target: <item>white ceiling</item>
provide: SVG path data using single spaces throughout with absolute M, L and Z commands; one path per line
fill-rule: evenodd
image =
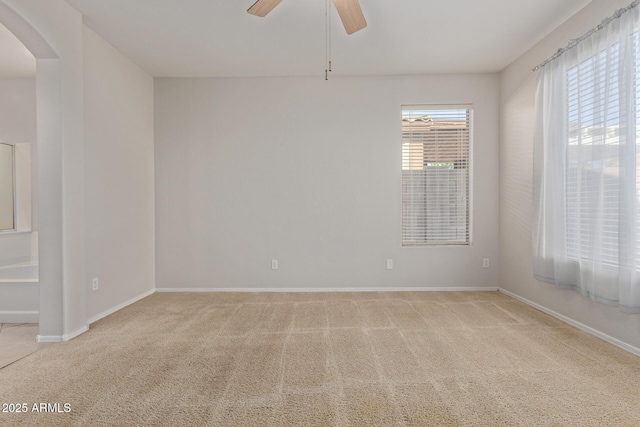
M 5 27 L 0 24 L 0 79 L 21 78 L 31 78 L 35 77 L 36 71 L 36 66 L 35 59 L 25 46 Z
M 254 0 L 66 0 L 85 16 L 85 23 L 153 76 L 197 77 L 208 76 L 288 76 L 323 75 L 325 67 L 325 0 L 285 0 L 264 19 L 245 13 Z M 495 72 L 501 70 L 559 25 L 587 4 L 588 0 L 359 0 L 368 23 L 367 28 L 348 37 L 345 33 L 336 12 L 332 10 L 332 56 L 334 73 L 344 75 L 447 73 L 452 72 Z M 4 29 L 0 29 L 0 73 L 25 73 L 29 65 L 24 50 L 17 48 Z M 17 61 L 4 61 L 13 56 Z
M 325 0 L 285 0 L 264 19 L 245 13 L 254 0 L 66 0 L 83 14 L 87 25 L 154 76 L 252 76 L 323 75 L 325 67 Z M 587 4 L 591 0 L 359 0 L 369 25 L 363 30 L 347 37 L 335 9 L 331 15 L 333 20 L 332 45 L 333 69 L 336 74 L 360 75 L 367 74 L 411 74 L 461 72 L 495 72 L 501 70 L 559 25 Z

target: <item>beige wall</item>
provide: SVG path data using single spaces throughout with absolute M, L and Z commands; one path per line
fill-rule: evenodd
M 475 75 L 438 75 L 418 77 L 332 77 L 328 82 L 321 78 L 155 79 L 156 202 L 156 267 L 158 288 L 204 287 L 209 288 L 460 287 L 496 287 L 498 283 L 498 76 L 494 74 Z M 474 104 L 473 179 L 473 247 L 401 247 L 401 104 Z M 482 269 L 483 257 L 491 258 L 492 268 Z M 279 259 L 279 271 L 271 270 L 270 260 Z M 394 259 L 394 270 L 386 270 L 386 259 Z
M 120 305 L 154 289 L 154 188 L 153 125 L 153 78 L 88 28 L 83 27 L 84 76 L 86 240 L 87 317 L 90 321 Z M 99 290 L 91 290 L 90 284 L 93 277 L 99 277 Z
M 0 141 L 12 143 L 36 143 L 36 82 L 34 78 L 25 78 L 23 79 L 0 79 Z
M 37 132 L 37 147 L 39 199 L 40 339 L 46 341 L 68 339 L 86 330 L 88 320 L 118 308 L 137 296 L 152 291 L 154 286 L 153 163 L 153 79 L 85 27 L 80 14 L 63 0 L 0 0 L 0 19 L 36 56 Z M 91 294 L 90 277 L 101 277 L 100 294 Z M 11 300 L 22 301 L 19 295 L 12 295 Z
M 640 349 L 640 316 L 624 314 L 614 308 L 595 303 L 575 292 L 560 290 L 551 285 L 534 281 L 532 270 L 532 140 L 534 120 L 534 97 L 536 76 L 530 69 L 554 53 L 558 48 L 566 45 L 570 39 L 579 37 L 619 9 L 628 5 L 630 0 L 595 0 L 504 70 L 500 76 L 500 167 L 500 286 L 505 289 L 564 316 L 632 346 Z

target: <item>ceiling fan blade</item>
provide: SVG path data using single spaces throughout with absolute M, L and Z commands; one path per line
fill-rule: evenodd
M 279 4 L 283 0 L 258 0 L 246 11 L 250 14 L 261 17 L 264 17 Z
M 366 27 L 367 25 L 366 21 L 359 4 L 358 0 L 333 0 L 334 4 L 343 24 L 347 34 L 352 34 Z

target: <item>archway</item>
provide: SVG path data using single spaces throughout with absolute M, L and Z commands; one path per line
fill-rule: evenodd
M 23 43 L 36 59 L 37 136 L 37 152 L 39 199 L 38 206 L 39 228 L 39 240 L 38 244 L 40 289 L 39 320 L 39 342 L 60 341 L 71 337 L 70 330 L 74 325 L 68 326 L 65 298 L 68 298 L 69 290 L 65 288 L 64 260 L 63 195 L 63 99 L 62 64 L 59 56 L 49 43 L 36 28 L 7 4 L 6 0 L 0 0 L 0 22 Z

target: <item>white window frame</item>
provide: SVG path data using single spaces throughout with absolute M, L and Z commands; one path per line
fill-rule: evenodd
M 438 231 L 430 236 L 429 226 L 426 220 L 416 219 L 416 216 L 426 217 L 426 202 L 424 207 L 419 206 L 425 202 L 414 200 L 413 192 L 416 182 L 416 178 L 407 177 L 408 172 L 413 169 L 413 163 L 417 170 L 424 170 L 425 162 L 424 154 L 409 153 L 412 149 L 407 147 L 405 131 L 403 126 L 403 135 L 401 161 L 402 184 L 401 193 L 402 204 L 401 221 L 401 234 L 402 246 L 411 247 L 438 246 L 472 246 L 472 240 L 473 160 L 473 125 L 474 109 L 472 104 L 452 104 L 448 105 L 436 104 L 421 104 L 419 105 L 402 105 L 401 116 L 404 124 L 408 122 L 406 112 L 412 111 L 419 116 L 422 112 L 429 113 L 442 120 L 446 115 L 445 111 L 465 110 L 467 125 L 466 129 L 467 137 L 466 158 L 462 154 L 461 162 L 466 163 L 466 167 L 458 168 L 455 161 L 442 161 L 443 165 L 451 170 L 461 169 L 466 171 L 465 183 L 466 187 L 466 195 L 461 206 L 466 210 L 464 221 L 464 230 L 460 231 L 460 223 L 448 227 L 448 231 Z M 417 178 L 423 180 L 428 180 L 428 174 Z M 436 217 L 435 221 L 441 221 L 447 217 Z M 416 225 L 415 221 L 424 221 L 422 225 Z M 418 150 L 425 150 L 420 147 L 421 143 L 417 142 Z M 447 238 L 447 234 L 451 234 L 453 238 Z M 453 231 L 450 227 L 454 227 L 457 231 Z

